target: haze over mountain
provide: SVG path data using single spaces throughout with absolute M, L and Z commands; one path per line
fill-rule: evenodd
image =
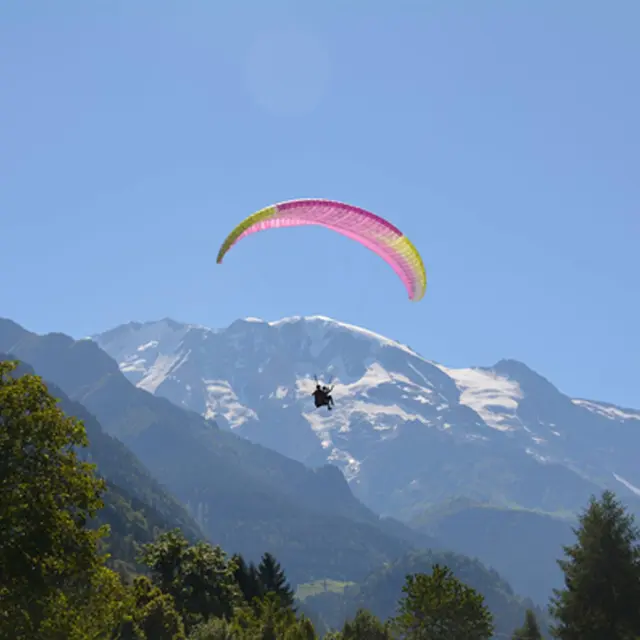
M 46 382 L 55 384 L 71 401 L 79 403 L 99 421 L 104 430 L 129 448 L 162 485 L 184 504 L 208 538 L 230 553 L 240 552 L 255 560 L 267 549 L 280 558 L 293 584 L 320 577 L 353 580 L 362 579 L 378 566 L 413 548 L 433 546 L 433 539 L 390 519 L 381 519 L 355 498 L 339 470 L 329 464 L 313 470 L 278 453 L 221 429 L 213 422 L 132 385 L 119 370 L 117 364 L 96 343 L 86 340 L 78 341 L 57 332 L 41 336 L 30 332 L 10 320 L 0 319 L 0 352 L 29 364 Z
M 640 411 L 564 395 L 552 383 L 520 362 L 504 359 L 492 366 L 455 369 L 428 360 L 407 346 L 361 328 L 320 316 L 287 318 L 271 323 L 249 317 L 217 330 L 170 320 L 122 325 L 92 338 L 119 363 L 121 371 L 139 387 L 192 410 L 234 432 L 314 467 L 328 462 L 340 467 L 359 499 L 378 512 L 410 520 L 427 507 L 459 496 L 500 506 L 519 507 L 569 516 L 584 506 L 590 495 L 604 487 L 612 488 L 637 509 L 640 480 L 637 452 L 640 441 Z M 311 397 L 315 375 L 334 378 L 335 411 L 315 410 Z

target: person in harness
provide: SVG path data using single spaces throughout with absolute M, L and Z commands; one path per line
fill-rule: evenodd
M 334 403 L 331 393 L 334 387 L 322 386 L 317 381 L 316 388 L 313 393 L 314 400 L 316 408 L 319 408 L 323 406 L 327 406 L 328 410 L 332 410 Z

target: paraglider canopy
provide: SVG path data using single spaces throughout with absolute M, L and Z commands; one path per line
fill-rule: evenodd
M 216 259 L 219 265 L 231 247 L 241 239 L 256 232 L 273 228 L 308 225 L 316 225 L 331 229 L 358 242 L 374 252 L 387 262 L 401 279 L 407 290 L 410 299 L 414 301 L 420 300 L 426 291 L 427 281 L 424 265 L 420 255 L 414 246 L 402 232 L 389 222 L 373 213 L 351 205 L 326 199 L 298 199 L 272 205 L 253 214 L 245 219 L 231 232 L 222 245 Z

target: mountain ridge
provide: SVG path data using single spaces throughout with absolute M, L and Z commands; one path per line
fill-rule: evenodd
M 546 378 L 516 359 L 504 358 L 489 367 L 452 368 L 427 359 L 407 345 L 363 328 L 322 316 L 295 316 L 268 322 L 254 318 L 236 320 L 226 328 L 216 329 L 170 320 L 132 323 L 92 336 L 119 364 L 122 371 L 135 384 L 216 421 L 223 427 L 313 466 L 328 462 L 340 467 L 358 497 L 377 512 L 409 519 L 427 503 L 458 496 L 460 487 L 446 489 L 435 477 L 407 477 L 416 462 L 408 465 L 401 460 L 403 450 L 410 459 L 416 447 L 439 449 L 443 456 L 479 457 L 486 442 L 505 474 L 518 476 L 518 466 L 544 484 L 536 493 L 533 482 L 528 482 L 528 496 L 515 489 L 500 497 L 487 485 L 471 498 L 553 512 L 576 511 L 598 488 L 614 488 L 634 502 L 640 476 L 627 444 L 640 443 L 640 431 L 623 431 L 619 428 L 640 421 L 640 411 L 624 410 L 608 403 L 574 399 L 562 393 Z M 336 375 L 335 408 L 330 417 L 309 404 L 314 374 Z M 397 486 L 380 487 L 373 466 L 405 466 L 396 472 Z M 570 494 L 555 497 L 551 478 L 562 479 Z M 620 445 L 613 453 L 607 441 L 611 435 L 611 426 Z M 466 470 L 467 486 L 481 486 Z M 434 489 L 419 489 L 429 481 Z M 494 477 L 487 484 L 505 482 Z

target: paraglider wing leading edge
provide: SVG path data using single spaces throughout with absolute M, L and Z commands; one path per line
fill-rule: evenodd
M 395 226 L 377 215 L 354 206 L 335 201 L 319 199 L 301 199 L 276 204 L 256 212 L 244 220 L 231 232 L 222 245 L 217 257 L 217 263 L 221 264 L 225 255 L 233 245 L 246 236 L 263 230 L 284 227 L 310 225 L 322 226 L 333 230 L 360 243 L 377 254 L 389 264 L 405 285 L 411 300 L 418 301 L 424 296 L 427 284 L 426 273 L 422 259 L 415 247 Z

